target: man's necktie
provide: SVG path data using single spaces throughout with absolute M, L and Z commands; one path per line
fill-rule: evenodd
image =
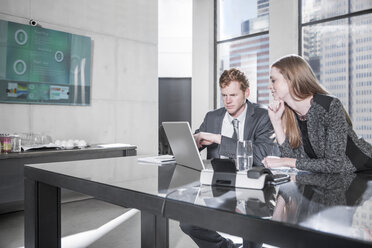
M 235 139 L 239 139 L 239 120 L 237 119 L 233 119 L 232 123 L 234 128 L 234 132 L 232 138 Z

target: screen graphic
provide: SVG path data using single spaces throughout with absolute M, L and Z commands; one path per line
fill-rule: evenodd
M 15 103 L 53 104 L 76 105 L 90 105 L 91 40 L 89 37 L 32 26 L 0 20 L 0 102 Z

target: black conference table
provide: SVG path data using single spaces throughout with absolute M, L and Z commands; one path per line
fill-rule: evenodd
M 240 189 L 199 185 L 199 172 L 181 165 L 172 164 L 160 166 L 136 162 L 138 157 L 125 157 L 94 160 L 25 165 L 25 247 L 61 247 L 60 189 L 65 188 L 89 195 L 101 200 L 122 206 L 141 210 L 141 247 L 168 247 L 168 218 L 239 236 L 251 241 L 262 242 L 281 247 L 372 247 L 372 175 L 364 174 L 316 174 L 301 172 L 292 175 L 292 181 L 278 186 L 267 186 L 262 190 Z

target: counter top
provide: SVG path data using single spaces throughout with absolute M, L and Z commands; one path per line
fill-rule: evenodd
M 136 150 L 138 146 L 132 145 L 134 146 L 118 147 L 112 147 L 108 148 L 98 147 L 98 145 L 92 145 L 85 148 L 63 149 L 48 149 L 30 150 L 23 152 L 10 153 L 4 154 L 0 154 L 0 160 L 7 159 L 11 159 L 28 158 L 44 156 L 59 155 L 70 154 L 75 153 L 73 154 L 85 153 L 83 154 L 92 153 L 113 151 L 132 150 Z

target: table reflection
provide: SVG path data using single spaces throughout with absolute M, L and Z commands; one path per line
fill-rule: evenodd
M 199 188 L 197 196 L 195 200 L 195 204 L 226 210 L 233 211 L 240 214 L 252 215 L 257 216 L 263 218 L 271 218 L 274 209 L 275 197 L 276 193 L 275 187 L 271 186 L 266 186 L 263 190 L 238 188 L 218 187 L 204 186 L 204 185 Z
M 187 202 L 202 206 L 234 212 L 240 214 L 257 216 L 263 218 L 271 218 L 275 205 L 276 188 L 269 185 L 262 190 L 237 188 L 217 186 L 197 185 L 197 186 L 178 189 L 168 195 L 167 198 L 175 200 Z
M 291 181 L 278 186 L 266 185 L 263 190 L 248 189 L 200 185 L 196 182 L 192 185 L 185 185 L 168 192 L 166 197 L 173 200 L 185 202 L 201 206 L 264 219 L 270 219 L 275 221 L 303 227 L 315 230 L 368 241 L 372 240 L 372 175 L 356 174 L 317 174 L 300 172 L 292 176 Z M 176 180 L 184 183 L 185 177 L 182 181 Z
M 344 174 L 312 174 L 307 173 L 296 175 L 295 181 L 280 186 L 272 219 L 277 221 L 286 222 L 321 231 L 341 235 L 345 235 L 364 240 L 371 240 L 372 220 L 372 183 L 372 175 Z
M 195 186 L 199 186 L 200 172 L 180 165 L 172 164 L 164 165 L 158 167 L 158 191 L 159 195 L 166 195 L 172 193 L 176 189 L 181 190 L 185 188 Z

